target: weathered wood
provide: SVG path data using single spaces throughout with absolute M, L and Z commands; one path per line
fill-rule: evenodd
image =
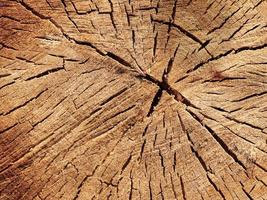
M 267 113 L 267 4 L 265 0 L 216 1 L 184 0 L 131 0 L 127 1 L 117 0 L 0 0 L 0 153 L 0 200 L 31 199 L 37 200 L 52 199 L 80 200 L 95 199 L 182 199 L 186 200 L 209 199 L 267 199 Z

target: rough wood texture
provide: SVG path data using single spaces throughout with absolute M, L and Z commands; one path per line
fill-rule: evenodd
M 267 4 L 264 0 L 81 0 L 0 0 L 0 187 L 0 200 L 32 199 L 36 200 L 143 199 L 197 200 L 236 199 L 267 199 L 267 32 Z

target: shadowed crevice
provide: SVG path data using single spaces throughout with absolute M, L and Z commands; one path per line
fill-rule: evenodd
M 160 88 L 159 88 L 154 97 L 150 107 L 149 111 L 147 115 L 147 117 L 150 117 L 152 113 L 153 113 L 155 108 L 158 104 L 161 98 L 163 90 Z

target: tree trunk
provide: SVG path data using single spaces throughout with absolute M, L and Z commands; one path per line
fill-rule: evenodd
M 0 200 L 30 199 L 37 200 L 142 199 L 196 200 L 237 199 L 267 199 L 267 27 L 267 5 L 265 0 L 216 1 L 184 0 L 86 0 L 0 0 L 0 153 Z

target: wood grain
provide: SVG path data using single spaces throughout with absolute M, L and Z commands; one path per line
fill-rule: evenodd
M 265 0 L 137 0 L 0 0 L 0 168 L 0 200 L 34 200 L 141 199 L 183 200 L 214 199 L 267 200 L 267 27 L 267 4 Z

